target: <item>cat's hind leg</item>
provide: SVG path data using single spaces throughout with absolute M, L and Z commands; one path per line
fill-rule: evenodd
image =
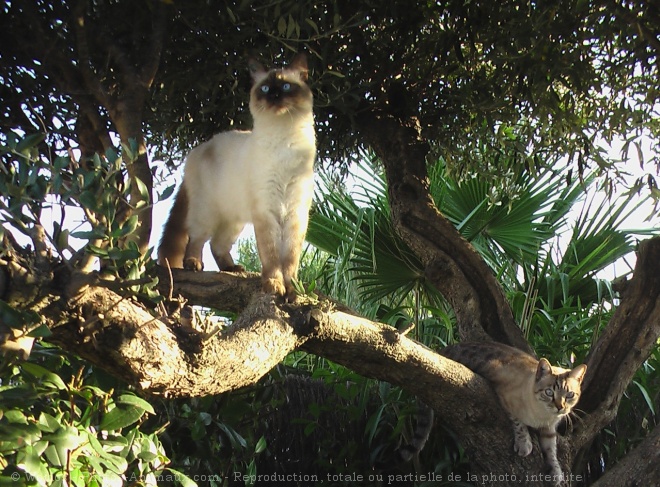
M 194 231 L 189 231 L 189 241 L 187 245 L 183 261 L 183 265 L 184 269 L 199 271 L 203 271 L 202 253 L 204 245 L 208 239 L 208 236 L 193 230 Z
M 216 231 L 211 240 L 211 252 L 220 270 L 230 272 L 243 272 L 245 267 L 235 264 L 230 252 L 234 243 L 243 229 L 244 225 L 235 223 L 223 225 Z

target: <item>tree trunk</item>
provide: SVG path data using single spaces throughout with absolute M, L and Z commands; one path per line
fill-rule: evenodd
M 457 323 L 462 340 L 493 340 L 514 346 L 529 353 L 534 353 L 514 320 L 513 315 L 501 287 L 484 261 L 449 221 L 439 213 L 429 193 L 426 163 L 429 147 L 419 134 L 419 128 L 414 119 L 404 122 L 382 113 L 373 111 L 365 113 L 359 121 L 359 129 L 385 166 L 392 217 L 397 233 L 416 254 L 425 267 L 425 275 L 440 291 L 452 306 L 457 318 Z

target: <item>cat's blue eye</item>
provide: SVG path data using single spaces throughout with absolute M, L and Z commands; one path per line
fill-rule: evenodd
M 566 394 L 566 398 L 569 399 L 573 399 L 575 397 L 575 393 L 571 391 Z
M 262 85 L 261 88 L 262 93 L 266 94 L 267 92 L 268 94 L 270 87 L 266 85 Z
M 549 397 L 553 397 L 554 394 L 552 389 L 549 388 L 544 391 L 547 396 Z
M 284 83 L 282 86 L 282 90 L 286 92 L 290 91 L 291 89 L 291 84 L 289 83 Z

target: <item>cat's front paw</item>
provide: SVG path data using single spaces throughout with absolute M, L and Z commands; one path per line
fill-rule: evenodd
M 273 278 L 262 278 L 262 288 L 263 292 L 276 295 L 281 297 L 287 294 L 283 281 L 281 279 Z
M 194 257 L 189 257 L 185 259 L 184 258 L 183 265 L 184 269 L 196 271 L 202 271 L 203 269 L 203 265 L 202 261 Z
M 519 456 L 523 457 L 527 456 L 532 452 L 533 446 L 531 439 L 528 434 L 527 436 L 521 438 L 517 437 L 514 444 L 514 450 Z
M 547 474 L 551 476 L 553 485 L 557 486 L 561 485 L 564 479 L 563 473 L 558 465 L 553 466 L 549 466 L 546 470 L 547 470 Z

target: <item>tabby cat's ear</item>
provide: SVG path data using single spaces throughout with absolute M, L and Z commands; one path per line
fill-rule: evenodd
M 308 69 L 307 58 L 305 53 L 298 53 L 292 60 L 287 67 L 289 70 L 298 72 L 300 77 L 302 81 L 307 81 L 308 77 Z
M 550 374 L 552 374 L 552 369 L 551 365 L 547 359 L 541 357 L 538 364 L 536 374 L 536 379 L 537 381 Z
M 587 367 L 584 363 L 572 369 L 569 375 L 569 377 L 570 377 L 576 380 L 580 383 L 581 383 L 583 379 L 587 369 Z
M 254 58 L 248 58 L 248 66 L 253 83 L 256 83 L 262 80 L 268 72 L 264 66 L 258 61 Z

